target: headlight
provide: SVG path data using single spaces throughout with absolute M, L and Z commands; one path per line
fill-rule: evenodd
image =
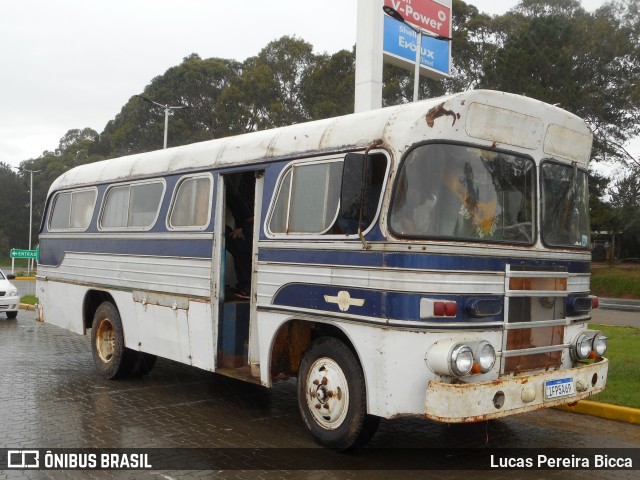
M 451 372 L 457 376 L 464 376 L 471 372 L 473 365 L 473 353 L 469 346 L 462 344 L 455 346 L 451 353 L 450 364 Z
M 574 351 L 576 358 L 582 360 L 588 358 L 592 350 L 592 345 L 593 337 L 583 333 L 577 337 L 574 347 Z
M 492 369 L 495 363 L 496 357 L 495 350 L 489 342 L 485 341 L 480 341 L 474 350 L 474 358 L 476 362 L 479 366 L 482 373 L 486 373 Z
M 594 337 L 592 346 L 597 355 L 601 357 L 603 356 L 607 349 L 607 337 L 601 334 L 599 334 Z
M 18 290 L 16 289 L 11 289 L 13 290 L 9 290 L 8 295 L 9 296 L 17 296 L 18 294 Z

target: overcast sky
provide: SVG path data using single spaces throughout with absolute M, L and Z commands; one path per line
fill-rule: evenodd
M 100 133 L 132 95 L 140 93 L 151 80 L 194 52 L 205 58 L 216 57 L 243 60 L 258 53 L 267 43 L 284 35 L 294 35 L 312 44 L 317 53 L 351 49 L 356 39 L 356 0 L 22 0 L 0 0 L 0 161 L 16 166 L 22 161 L 40 156 L 44 150 L 55 150 L 62 136 L 70 129 L 90 127 Z M 466 0 L 484 13 L 501 14 L 515 5 L 517 0 Z M 583 0 L 583 4 L 588 11 L 597 8 L 604 0 Z

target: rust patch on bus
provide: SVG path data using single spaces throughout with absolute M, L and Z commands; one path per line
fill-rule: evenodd
M 454 111 L 446 109 L 444 106 L 444 103 L 443 103 L 431 109 L 427 112 L 426 119 L 427 124 L 430 128 L 434 128 L 435 120 L 438 118 L 444 116 L 451 116 L 453 119 L 452 126 L 455 126 L 456 121 L 460 119 L 460 113 L 456 114 Z
M 276 338 L 273 345 L 271 357 L 271 376 L 273 380 L 286 378 L 297 375 L 299 365 L 305 350 L 311 344 L 311 327 L 309 323 L 292 321 L 281 327 L 277 334 Z

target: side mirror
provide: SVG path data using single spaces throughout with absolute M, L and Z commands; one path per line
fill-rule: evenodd
M 17 277 L 13 274 L 7 274 L 6 276 L 8 280 L 13 280 Z

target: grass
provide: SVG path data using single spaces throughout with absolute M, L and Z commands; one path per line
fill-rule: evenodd
M 26 295 L 21 297 L 20 302 L 21 303 L 32 305 L 39 303 L 38 299 L 36 296 L 32 295 Z
M 590 325 L 595 329 L 602 331 L 608 338 L 608 348 L 605 355 L 609 360 L 609 367 L 607 384 L 604 391 L 590 398 L 595 401 L 636 408 L 640 408 L 640 354 L 640 329 L 632 327 L 622 327 L 599 325 Z
M 611 266 L 607 264 L 593 264 L 591 271 L 592 275 L 591 280 L 591 290 L 593 294 L 602 297 L 624 298 L 631 299 L 640 299 L 640 265 L 634 264 L 623 264 Z

